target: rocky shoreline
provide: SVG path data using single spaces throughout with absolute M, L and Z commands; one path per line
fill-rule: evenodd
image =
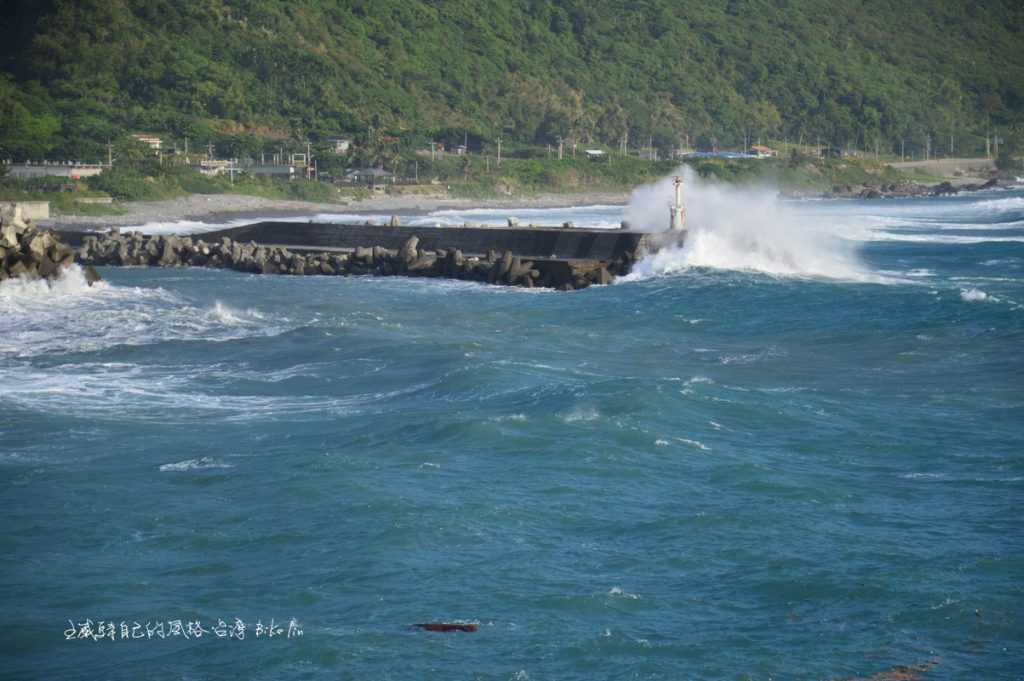
M 786 198 L 863 199 L 904 198 L 946 196 L 964 192 L 984 190 L 999 187 L 999 179 L 993 178 L 983 183 L 953 184 L 949 180 L 933 185 L 926 185 L 913 182 L 885 183 L 857 185 L 835 185 L 831 190 L 823 192 L 806 192 L 795 190 L 780 193 Z
M 298 251 L 279 246 L 260 245 L 254 242 L 241 243 L 226 237 L 210 242 L 186 236 L 163 235 L 149 236 L 137 231 L 122 234 L 115 228 L 106 233 L 85 235 L 78 253 L 80 262 L 85 265 L 113 266 L 209 267 L 259 274 L 279 274 L 299 276 L 319 275 L 336 276 L 357 275 L 439 277 L 530 288 L 541 287 L 569 291 L 612 282 L 615 276 L 628 273 L 638 254 L 628 253 L 613 261 L 587 260 L 525 260 L 509 251 L 491 251 L 484 256 L 466 256 L 458 249 L 430 250 L 419 248 L 419 239 L 413 235 L 400 249 L 389 249 L 378 246 L 359 247 L 349 251 Z

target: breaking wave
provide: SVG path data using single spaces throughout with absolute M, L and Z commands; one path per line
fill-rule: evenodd
M 855 244 L 824 222 L 781 201 L 775 191 L 767 189 L 743 189 L 700 180 L 690 169 L 683 168 L 688 231 L 683 246 L 663 249 L 639 262 L 625 281 L 675 273 L 690 268 L 706 268 L 758 272 L 776 276 L 817 277 L 853 281 L 881 281 L 881 277 L 870 272 L 859 259 Z M 658 183 L 637 189 L 625 211 L 626 218 L 634 227 L 647 231 L 664 231 L 672 192 L 672 178 L 665 178 Z

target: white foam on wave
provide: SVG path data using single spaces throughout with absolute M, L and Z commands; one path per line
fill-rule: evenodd
M 684 176 L 688 231 L 683 246 L 663 249 L 637 263 L 632 273 L 618 281 L 630 281 L 671 274 L 693 268 L 706 268 L 755 272 L 776 276 L 825 278 L 852 281 L 878 281 L 884 279 L 869 271 L 859 259 L 854 242 L 844 238 L 827 222 L 780 200 L 774 190 L 741 188 L 703 181 L 686 166 L 677 173 Z M 672 178 L 665 178 L 657 183 L 636 189 L 624 214 L 633 227 L 647 231 L 662 231 L 666 228 L 672 191 Z
M 272 323 L 256 310 L 237 310 L 219 302 L 208 308 L 198 307 L 161 288 L 120 287 L 103 284 L 88 287 L 82 282 L 66 282 L 48 290 L 38 281 L 0 291 L 0 356 L 29 357 L 46 354 L 91 351 L 122 345 L 135 346 L 182 340 L 230 341 L 248 337 L 277 335 L 293 325 L 286 317 L 275 317 Z
M 493 422 L 524 422 L 528 420 L 526 415 L 522 413 L 515 413 L 506 415 L 496 416 L 488 419 Z
M 616 598 L 621 598 L 631 600 L 637 600 L 641 597 L 637 594 L 631 593 L 624 591 L 620 586 L 613 586 L 608 592 L 608 596 Z
M 579 407 L 559 417 L 566 423 L 571 423 L 595 421 L 601 417 L 601 414 L 595 409 L 591 407 Z
M 63 270 L 57 278 L 53 280 L 19 278 L 0 281 L 0 311 L 7 313 L 15 313 L 38 302 L 51 301 L 58 297 L 96 295 L 110 288 L 105 281 L 96 282 L 91 286 L 87 283 L 82 268 L 76 264 Z
M 194 470 L 219 469 L 226 469 L 235 467 L 231 464 L 224 463 L 206 456 L 196 459 L 190 459 L 174 463 L 164 464 L 158 467 L 161 472 L 182 472 Z
M 449 225 L 461 225 L 465 222 L 472 221 L 491 226 L 504 226 L 510 217 L 518 218 L 521 223 L 532 223 L 545 226 L 559 226 L 566 222 L 572 222 L 575 226 L 596 229 L 616 229 L 621 226 L 623 206 L 595 204 L 553 208 L 488 208 L 448 209 L 432 211 L 425 218 L 413 218 L 410 223 L 414 224 L 419 220 L 429 224 L 433 222 Z
M 225 324 L 234 325 L 244 325 L 249 323 L 262 321 L 265 319 L 264 315 L 257 310 L 250 308 L 244 311 L 240 311 L 230 307 L 217 299 L 214 306 L 209 313 L 216 319 Z
M 131 226 L 124 227 L 121 231 L 126 232 L 136 230 L 148 235 L 178 235 L 201 234 L 205 232 L 215 231 L 249 224 L 259 220 L 232 220 L 220 222 L 212 222 L 185 220 L 178 220 L 174 221 L 153 221 Z
M 976 288 L 969 288 L 965 289 L 960 289 L 960 296 L 962 300 L 969 302 L 983 301 L 990 300 L 994 300 L 988 293 Z
M 1024 235 L 1018 236 L 1008 236 L 982 235 L 974 236 L 938 233 L 898 232 L 878 231 L 873 234 L 873 241 L 895 241 L 954 245 L 955 244 L 978 244 L 992 242 L 1024 242 Z

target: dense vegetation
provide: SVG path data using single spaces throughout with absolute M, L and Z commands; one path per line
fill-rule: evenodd
M 510 144 L 548 144 L 560 137 L 617 147 L 627 137 L 631 146 L 738 146 L 746 139 L 770 136 L 869 149 L 921 149 L 929 138 L 933 149 L 946 150 L 953 135 L 956 154 L 983 151 L 988 130 L 1019 140 L 1024 124 L 1024 6 L 1018 0 L 954 1 L 711 0 L 703 3 L 672 0 L 348 0 L 8 0 L 0 32 L 0 157 L 103 159 L 106 141 L 134 131 L 156 132 L 200 146 L 212 140 L 229 153 L 254 153 L 285 140 L 320 140 L 334 134 L 367 135 L 383 129 L 409 147 L 433 139 L 459 143 L 467 133 L 472 148 L 504 138 Z

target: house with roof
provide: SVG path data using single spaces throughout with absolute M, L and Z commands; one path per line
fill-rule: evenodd
M 364 168 L 360 169 L 351 169 L 347 170 L 344 176 L 344 182 L 352 184 L 363 184 L 370 185 L 393 184 L 396 178 L 395 174 L 380 168 Z

